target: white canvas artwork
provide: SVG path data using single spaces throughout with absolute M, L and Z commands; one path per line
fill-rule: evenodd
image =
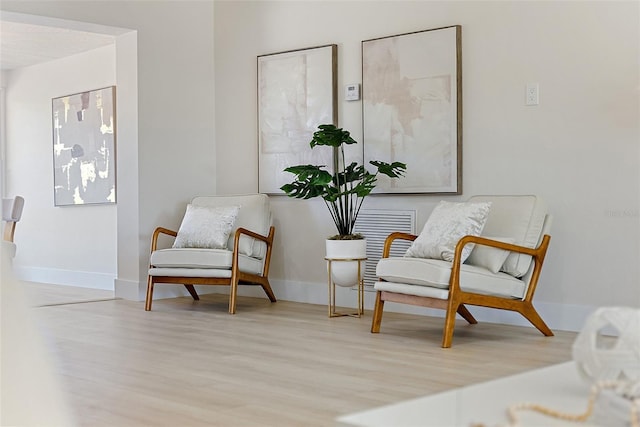
M 381 176 L 375 191 L 381 193 L 461 193 L 461 114 L 460 61 L 460 26 L 444 28 L 370 40 L 362 41 L 363 81 L 363 127 L 365 164 L 372 160 L 404 163 L 408 166 L 404 179 L 394 180 Z
M 53 152 L 54 160 L 54 206 L 116 203 L 115 138 L 115 87 L 104 88 L 52 99 Z
M 303 164 L 331 165 L 332 151 L 327 147 L 318 147 L 312 150 L 309 144 L 315 131 L 320 124 L 334 124 L 336 119 L 336 92 L 337 88 L 335 78 L 337 45 L 329 45 L 320 47 L 260 56 L 258 58 L 258 98 L 259 192 L 271 194 L 285 194 L 279 189 L 283 185 L 292 181 L 294 175 L 284 172 L 286 167 Z

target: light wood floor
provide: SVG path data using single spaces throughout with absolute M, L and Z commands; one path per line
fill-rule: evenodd
M 458 320 L 452 349 L 440 349 L 442 319 L 385 312 L 380 334 L 370 334 L 371 313 L 367 312 L 364 318 L 328 318 L 326 306 L 280 301 L 272 304 L 266 299 L 239 297 L 236 316 L 227 314 L 227 296 L 217 294 L 204 295 L 199 303 L 183 298 L 154 301 L 153 312 L 144 312 L 143 303 L 109 298 L 109 294 L 95 291 L 74 288 L 29 284 L 30 294 L 39 294 L 33 310 L 49 336 L 61 378 L 68 392 L 68 400 L 81 426 L 331 426 L 337 416 L 438 392 L 569 360 L 574 333 L 556 331 L 556 337 L 546 338 L 533 328 L 479 323 L 472 326 Z

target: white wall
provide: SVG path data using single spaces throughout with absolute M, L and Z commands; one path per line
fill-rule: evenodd
M 52 98 L 115 85 L 115 44 L 73 56 L 11 71 L 5 74 L 7 115 L 6 144 L 6 183 L 8 196 L 21 195 L 26 199 L 22 220 L 16 231 L 15 239 L 18 249 L 14 264 L 22 279 L 106 289 L 112 289 L 116 271 L 116 205 L 98 205 L 54 207 L 51 102 Z
M 157 225 L 176 227 L 179 223 L 186 202 L 196 194 L 214 194 L 216 184 L 213 37 L 214 3 L 206 1 L 25 1 L 3 0 L 0 7 L 4 11 L 37 15 L 129 29 L 133 32 L 123 34 L 116 42 L 116 68 L 118 93 L 126 96 L 119 98 L 118 119 L 118 145 L 117 262 L 116 295 L 136 299 L 144 296 L 151 234 Z M 179 287 L 164 287 L 158 294 L 175 295 L 184 293 Z
M 553 236 L 535 302 L 552 328 L 579 329 L 585 316 L 595 307 L 606 305 L 640 305 L 640 234 L 639 23 L 638 2 L 418 2 L 339 1 L 261 2 L 216 2 L 215 16 L 218 168 L 219 177 L 234 177 L 218 180 L 218 193 L 239 193 L 257 190 L 256 55 L 334 43 L 338 43 L 339 123 L 361 141 L 361 103 L 341 100 L 344 85 L 361 81 L 361 40 L 456 24 L 462 25 L 463 101 L 463 196 L 457 197 L 432 195 L 371 197 L 364 204 L 369 208 L 417 209 L 420 228 L 439 199 L 460 200 L 475 194 L 538 194 L 546 200 L 554 217 Z M 324 303 L 326 282 L 322 240 L 333 231 L 329 216 L 322 202 L 274 197 L 277 248 L 271 273 L 277 297 Z M 525 84 L 531 81 L 540 83 L 540 106 L 524 106 Z M 519 317 L 483 312 L 480 318 L 520 323 Z
M 360 81 L 360 40 L 455 24 L 463 25 L 463 152 L 464 194 L 460 197 L 420 196 L 375 196 L 365 202 L 366 207 L 418 209 L 418 224 L 422 225 L 439 199 L 459 200 L 474 194 L 535 193 L 545 197 L 555 215 L 553 239 L 536 300 L 545 318 L 553 328 L 577 329 L 587 312 L 600 305 L 640 305 L 639 268 L 640 209 L 638 70 L 639 11 L 637 2 L 358 2 L 344 1 L 322 2 L 231 2 L 23 1 L 3 0 L 1 9 L 130 28 L 137 31 L 138 68 L 133 70 L 137 97 L 126 104 L 133 108 L 127 124 L 137 140 L 127 146 L 125 185 L 119 178 L 119 186 L 126 185 L 127 197 L 118 203 L 118 282 L 135 298 L 143 287 L 150 233 L 157 224 L 176 226 L 186 199 L 196 194 L 217 193 L 243 193 L 257 191 L 256 55 L 332 43 L 339 44 L 339 86 Z M 278 298 L 325 303 L 326 282 L 322 239 L 332 233 L 332 224 L 322 203 L 274 197 L 273 203 L 277 232 L 272 277 Z M 361 140 L 361 104 L 339 102 L 339 122 Z M 541 104 L 537 107 L 524 107 L 524 87 L 527 82 L 540 83 Z

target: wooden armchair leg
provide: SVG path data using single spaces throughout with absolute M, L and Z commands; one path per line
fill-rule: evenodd
M 477 321 L 464 305 L 465 304 L 460 304 L 457 310 L 457 313 L 461 315 L 469 324 L 477 324 Z
M 194 285 L 186 284 L 185 283 L 185 287 L 193 298 L 194 300 L 198 301 L 199 299 L 199 297 L 195 289 Z
M 276 302 L 277 300 L 268 280 L 265 281 L 265 282 L 261 284 L 262 287 L 271 302 Z
M 450 302 L 449 306 L 446 311 L 444 327 L 443 333 L 442 348 L 450 348 L 451 346 L 453 335 L 454 330 L 456 313 L 458 312 L 458 308 L 454 304 Z
M 238 281 L 234 277 L 231 281 L 230 287 L 229 308 L 229 314 L 235 314 L 236 310 L 237 291 L 238 289 Z
M 381 291 L 377 291 L 376 295 L 376 299 L 375 303 L 373 316 L 371 329 L 371 333 L 379 333 L 380 329 L 384 305 L 384 301 L 381 297 Z
M 152 278 L 152 276 L 148 276 L 148 280 L 146 296 L 145 307 L 145 311 L 150 311 L 151 309 L 154 284 Z
M 550 329 L 539 315 L 531 303 L 525 302 L 519 312 L 537 328 L 543 335 L 548 336 L 554 336 L 553 332 Z

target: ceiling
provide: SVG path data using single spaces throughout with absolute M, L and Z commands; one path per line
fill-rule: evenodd
M 0 69 L 9 70 L 29 66 L 80 53 L 115 43 L 115 36 L 105 34 L 82 31 L 65 28 L 2 20 L 0 24 Z

